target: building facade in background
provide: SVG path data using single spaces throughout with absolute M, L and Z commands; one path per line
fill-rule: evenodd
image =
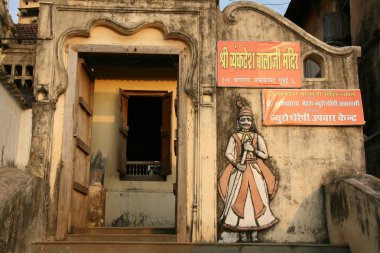
M 27 24 L 38 23 L 39 9 L 39 0 L 19 0 L 19 4 L 18 23 L 21 24 Z
M 360 87 L 363 97 L 365 117 L 366 123 L 364 127 L 365 139 L 366 165 L 367 173 L 380 177 L 380 172 L 378 164 L 380 163 L 380 105 L 379 101 L 380 97 L 380 74 L 379 70 L 380 60 L 380 19 L 378 18 L 380 14 L 380 3 L 376 0 L 333 0 L 305 1 L 293 0 L 290 3 L 287 11 L 284 16 L 289 19 L 309 33 L 328 44 L 339 47 L 352 45 L 362 47 L 362 54 L 359 61 L 359 71 Z M 309 69 L 306 71 L 313 71 Z

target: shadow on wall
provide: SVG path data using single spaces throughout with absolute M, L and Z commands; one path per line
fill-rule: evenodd
M 284 187 L 285 188 L 278 188 L 283 191 L 282 193 L 286 200 L 292 203 L 288 205 L 290 206 L 298 205 L 297 211 L 295 213 L 292 220 L 288 222 L 288 226 L 286 229 L 286 233 L 288 234 L 288 238 L 293 238 L 290 242 L 299 243 L 328 243 L 328 235 L 326 221 L 325 207 L 322 187 L 320 187 L 309 195 L 303 199 L 302 203 L 298 203 L 296 199 L 292 198 L 288 188 Z M 270 232 L 271 231 L 264 231 L 262 234 L 263 238 L 269 236 Z M 309 235 L 309 241 L 306 236 L 302 236 L 302 240 L 297 239 L 301 235 Z M 309 222 L 305 222 L 307 219 Z
M 380 161 L 380 134 L 376 135 L 376 136 L 368 138 L 365 142 L 365 147 L 366 165 L 367 173 L 377 177 L 378 178 L 380 178 L 380 165 L 379 167 Z
M 16 166 L 14 161 L 12 160 L 11 160 L 4 158 L 5 154 L 5 149 L 4 144 L 1 149 L 0 166 L 0 168 L 15 168 Z

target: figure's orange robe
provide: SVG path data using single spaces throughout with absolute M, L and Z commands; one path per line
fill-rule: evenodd
M 274 197 L 277 186 L 277 180 L 271 171 L 261 158 L 255 157 L 246 160 L 247 169 L 243 172 L 242 177 L 242 181 L 236 201 L 232 205 L 231 207 L 235 214 L 241 218 L 244 218 L 244 209 L 245 201 L 247 197 L 249 191 L 251 196 L 251 200 L 255 211 L 255 217 L 257 218 L 261 216 L 265 211 L 265 207 L 261 198 L 253 176 L 252 172 L 249 168 L 250 164 L 255 163 L 257 164 L 261 171 L 260 175 L 262 175 L 267 186 L 269 197 L 271 200 Z M 229 179 L 232 173 L 235 173 L 234 165 L 230 163 L 223 172 L 219 179 L 218 186 L 218 190 L 221 197 L 224 202 L 226 201 Z M 236 133 L 232 135 L 236 142 L 236 151 L 237 157 L 236 161 L 240 163 L 242 156 L 242 144 L 240 139 Z M 257 134 L 254 134 L 252 145 L 257 149 Z

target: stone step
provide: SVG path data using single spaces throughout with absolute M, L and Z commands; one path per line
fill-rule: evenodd
M 70 242 L 92 242 L 90 241 L 97 242 L 153 242 L 176 242 L 177 238 L 175 234 L 68 234 L 66 240 Z
M 133 242 L 135 243 L 121 242 L 55 242 L 33 243 L 31 253 L 59 253 L 63 252 L 88 253 L 123 253 L 127 252 L 140 253 L 179 253 L 205 253 L 203 252 L 212 253 L 287 253 L 350 253 L 348 246 L 321 245 L 287 244 L 269 244 L 265 243 L 245 244 L 213 244 L 167 243 L 157 242 L 143 243 Z
M 124 227 L 97 227 L 95 228 L 88 228 L 84 230 L 73 230 L 73 234 L 176 234 L 175 228 L 167 228 L 137 227 L 130 228 Z

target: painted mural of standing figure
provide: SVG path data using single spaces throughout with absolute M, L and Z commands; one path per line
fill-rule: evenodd
M 226 150 L 225 155 L 230 163 L 225 169 L 219 179 L 218 189 L 221 197 L 225 204 L 222 215 L 220 219 L 224 231 L 221 236 L 223 241 L 252 242 L 257 240 L 257 231 L 265 229 L 270 227 L 277 223 L 278 219 L 273 215 L 269 204 L 275 193 L 277 184 L 276 178 L 271 171 L 263 161 L 268 158 L 268 153 L 266 145 L 263 138 L 257 132 L 254 122 L 253 114 L 250 108 L 244 105 L 239 101 L 237 104 L 239 110 L 237 122 L 238 124 L 237 132 L 230 137 Z

